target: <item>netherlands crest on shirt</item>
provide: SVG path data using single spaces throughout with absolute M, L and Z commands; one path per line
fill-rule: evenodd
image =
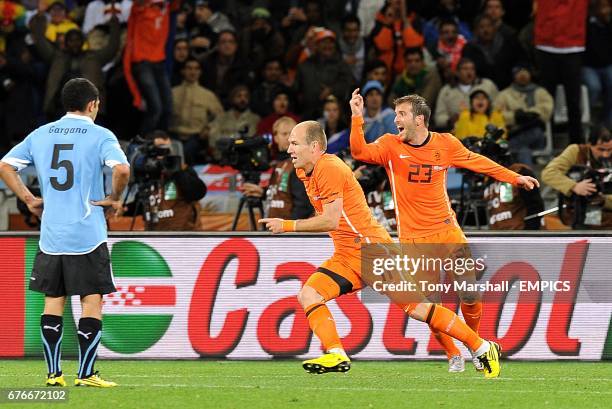
M 441 158 L 441 154 L 439 150 L 436 150 L 433 155 L 433 157 L 434 161 L 439 162 Z

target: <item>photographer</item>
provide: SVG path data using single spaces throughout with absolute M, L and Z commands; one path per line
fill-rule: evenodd
M 290 157 L 287 153 L 289 145 L 289 136 L 296 123 L 292 118 L 284 116 L 278 119 L 273 125 L 273 138 L 279 148 L 278 161 L 274 169 L 267 190 L 254 183 L 243 183 L 244 196 L 256 198 L 266 197 L 264 208 L 265 217 L 289 219 L 302 219 L 310 217 L 313 213 L 313 209 L 308 199 L 303 183 L 298 179 Z
M 575 228 L 608 229 L 612 227 L 612 197 L 609 179 L 611 170 L 610 159 L 612 155 L 612 136 L 609 130 L 603 127 L 592 131 L 588 144 L 571 144 L 557 157 L 552 160 L 542 171 L 542 180 L 560 193 L 560 206 L 567 205 L 569 209 L 560 212 L 560 217 L 563 222 Z
M 145 221 L 145 229 L 155 231 L 183 231 L 196 230 L 199 222 L 199 205 L 198 201 L 206 195 L 206 186 L 193 169 L 181 163 L 181 157 L 172 155 L 171 139 L 164 131 L 156 130 L 147 139 L 144 143 L 137 147 L 131 157 L 131 164 L 135 177 L 132 185 L 136 186 L 137 193 L 133 211 L 135 215 L 143 213 Z

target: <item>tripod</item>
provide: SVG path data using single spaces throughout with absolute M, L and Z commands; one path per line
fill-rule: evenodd
M 469 216 L 473 215 L 475 224 L 478 230 L 480 230 L 482 225 L 480 219 L 479 209 L 486 207 L 485 203 L 482 199 L 482 194 L 478 195 L 477 196 L 478 190 L 474 188 L 478 181 L 477 182 L 478 175 L 463 170 L 462 173 L 459 204 L 457 210 L 460 221 L 460 227 L 464 226 Z
M 136 196 L 134 200 L 134 207 L 132 219 L 130 227 L 130 231 L 133 231 L 137 215 L 138 216 L 142 211 L 143 218 L 145 223 L 145 230 L 150 230 L 151 226 L 155 224 L 159 221 L 157 211 L 159 200 L 160 181 L 156 180 L 149 180 L 151 181 L 139 182 L 133 182 L 129 185 L 123 206 L 125 207 L 126 203 L 130 196 L 131 191 L 135 188 Z
M 232 227 L 232 232 L 236 230 L 237 225 L 240 215 L 245 204 L 248 206 L 249 218 L 250 225 L 251 231 L 258 231 L 257 224 L 255 218 L 254 209 L 258 209 L 260 213 L 260 217 L 264 218 L 263 203 L 261 198 L 253 197 L 246 196 L 243 194 L 240 199 L 238 207 L 234 217 Z

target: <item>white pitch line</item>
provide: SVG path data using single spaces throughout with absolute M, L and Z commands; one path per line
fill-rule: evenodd
M 285 385 L 281 386 L 253 385 L 214 385 L 204 384 L 200 385 L 186 384 L 121 384 L 118 386 L 133 387 L 148 387 L 171 388 L 175 388 L 230 389 L 284 389 L 313 390 L 319 391 L 323 389 L 328 390 L 346 391 L 399 392 L 405 390 L 389 388 L 342 387 L 333 387 L 327 386 L 321 387 L 289 386 Z M 430 392 L 434 393 L 441 392 L 482 392 L 482 389 L 466 388 L 457 389 L 439 388 L 425 388 L 419 387 L 417 392 Z M 569 390 L 556 390 L 555 393 L 581 394 L 590 395 L 612 395 L 612 391 L 591 391 Z M 506 390 L 497 390 L 494 392 L 513 393 L 536 393 L 541 394 L 543 390 L 526 390 L 513 388 Z
M 222 378 L 233 379 L 245 379 L 249 378 L 258 379 L 286 379 L 295 378 L 296 375 L 280 375 L 276 374 L 266 375 L 232 375 L 210 374 L 202 374 L 184 375 L 178 374 L 174 375 L 166 374 L 151 375 L 141 374 L 114 374 L 108 376 L 115 378 L 168 378 L 177 379 L 186 378 L 190 379 L 195 378 L 211 378 L 218 379 Z M 495 381 L 553 381 L 551 382 L 560 381 L 573 382 L 584 381 L 584 378 L 576 378 L 562 377 L 558 378 L 532 377 L 500 377 Z M 450 377 L 443 377 L 445 374 L 427 376 L 417 375 L 404 375 L 400 373 L 396 375 L 406 379 L 439 380 L 450 379 Z M 612 382 L 612 378 L 588 378 L 588 381 L 603 382 Z M 40 373 L 27 373 L 17 375 L 23 377 L 42 377 Z M 356 375 L 356 379 L 380 379 L 380 376 L 370 376 Z M 482 377 L 477 375 L 467 378 L 458 378 L 463 375 L 458 375 L 457 379 L 467 380 L 470 379 L 479 379 Z M 15 375 L 7 374 L 0 374 L 0 377 L 15 377 Z M 353 374 L 348 374 L 345 376 L 350 376 Z

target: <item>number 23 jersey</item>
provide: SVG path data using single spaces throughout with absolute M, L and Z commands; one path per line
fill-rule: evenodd
M 459 226 L 451 206 L 446 187 L 447 171 L 449 167 L 466 168 L 478 173 L 483 173 L 503 182 L 516 183 L 517 174 L 483 156 L 473 152 L 464 147 L 460 141 L 451 134 L 430 132 L 425 141 L 420 145 L 412 145 L 401 141 L 398 135 L 386 134 L 382 136 L 373 143 L 366 144 L 362 134 L 361 118 L 353 118 L 351 133 L 351 150 L 354 158 L 360 160 L 385 166 L 390 181 L 395 204 L 398 235 L 400 239 L 407 239 L 424 237 Z

